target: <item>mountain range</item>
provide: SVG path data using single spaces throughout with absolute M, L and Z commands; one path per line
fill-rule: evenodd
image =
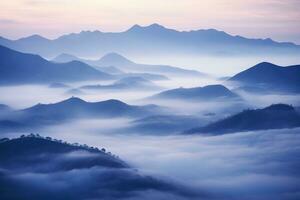
M 125 77 L 127 78 L 123 78 L 117 81 L 112 84 L 106 85 L 86 85 L 79 88 L 81 89 L 100 90 L 126 90 L 130 89 L 133 90 L 137 89 L 150 90 L 155 90 L 160 89 L 162 88 L 151 81 L 148 80 L 140 77 Z
M 177 100 L 175 99 L 186 100 L 241 100 L 241 99 L 238 95 L 231 91 L 229 89 L 222 85 L 207 85 L 209 86 L 190 88 L 180 88 L 168 90 L 162 92 L 154 95 L 149 98 L 154 99 L 170 99 Z
M 144 134 L 155 135 L 153 134 L 162 135 L 168 135 L 180 133 L 183 131 L 193 127 L 198 126 L 205 123 L 204 119 L 198 117 L 186 115 L 156 115 L 147 117 L 135 120 L 130 123 L 130 126 L 128 132 L 131 132 L 139 134 Z
M 195 70 L 190 70 L 184 69 L 177 67 L 165 65 L 156 65 L 142 64 L 136 63 L 121 55 L 117 53 L 109 53 L 104 55 L 104 56 L 97 60 L 91 60 L 83 59 L 67 54 L 62 54 L 52 60 L 55 62 L 68 62 L 76 60 L 83 62 L 95 67 L 100 70 L 105 72 L 113 72 L 114 74 L 131 73 L 138 75 L 141 73 L 156 74 L 168 76 L 189 76 L 198 77 L 207 76 L 206 74 L 199 72 Z
M 114 78 L 106 73 L 101 72 L 90 66 L 84 63 L 77 61 L 73 61 L 66 63 L 56 63 L 50 62 L 37 55 L 21 53 L 2 46 L 0 46 L 0 85 L 7 84 L 15 84 L 38 83 L 42 83 L 61 82 L 59 81 L 68 82 L 90 80 L 106 80 Z
M 239 113 L 209 124 L 205 126 L 197 128 L 194 128 L 185 132 L 185 133 L 190 134 L 199 134 L 216 135 L 228 133 L 250 131 L 265 130 L 272 129 L 276 129 L 291 128 L 300 127 L 300 114 L 296 111 L 294 107 L 289 105 L 283 104 L 275 104 L 268 107 L 261 109 L 249 110 L 245 110 Z
M 98 102 L 87 102 L 79 98 L 73 97 L 63 101 L 55 103 L 49 104 L 38 104 L 34 106 L 24 109 L 20 110 L 14 110 L 5 115 L 1 116 L 0 121 L 0 129 L 4 131 L 9 130 L 31 130 L 31 129 L 39 126 L 50 125 L 61 123 L 75 119 L 84 118 L 103 118 L 126 117 L 144 117 L 155 114 L 160 113 L 161 111 L 158 106 L 153 105 L 137 106 L 129 105 L 120 101 L 116 100 L 110 100 Z
M 234 36 L 224 32 L 213 29 L 204 29 L 189 31 L 179 31 L 167 28 L 157 24 L 152 24 L 148 26 L 135 25 L 123 32 L 115 32 L 85 31 L 63 35 L 55 39 L 48 39 L 38 35 L 34 35 L 16 40 L 11 40 L 1 37 L 0 44 L 19 51 L 38 54 L 48 58 L 57 56 L 62 53 L 66 53 L 82 57 L 97 57 L 105 54 L 109 52 L 116 52 L 127 55 L 140 55 L 145 54 L 154 56 L 169 55 L 231 55 L 238 55 L 242 54 L 246 55 L 253 54 L 259 55 L 264 54 L 300 54 L 300 46 L 287 42 L 276 42 L 269 38 L 265 39 L 251 39 L 240 36 Z
M 245 88 L 247 90 L 251 89 L 252 91 L 279 92 L 289 92 L 300 93 L 300 65 L 288 66 L 285 67 L 266 62 L 262 62 L 248 69 L 237 74 L 229 79 L 228 81 L 236 82 L 241 85 L 241 89 Z

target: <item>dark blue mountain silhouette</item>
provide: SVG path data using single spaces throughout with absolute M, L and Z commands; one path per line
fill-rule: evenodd
M 251 87 L 255 93 L 255 87 L 257 91 L 265 90 L 266 92 L 270 91 L 293 92 L 300 92 L 300 65 L 290 66 L 284 67 L 276 65 L 266 62 L 262 62 L 244 71 L 237 74 L 228 80 L 231 81 L 236 81 L 240 83 L 244 86 Z
M 190 128 L 197 126 L 199 126 L 199 124 L 203 124 L 203 120 L 193 116 L 175 115 L 154 115 L 156 116 L 151 116 L 135 120 L 131 123 L 131 127 L 128 129 L 132 132 L 142 134 L 152 134 L 150 135 L 156 134 L 163 135 L 179 133 Z
M 173 99 L 192 100 L 219 100 L 217 99 L 227 100 L 231 99 L 240 100 L 240 97 L 236 94 L 232 92 L 228 89 L 225 87 L 221 85 L 209 85 L 204 87 L 186 88 L 179 88 L 165 91 L 155 95 L 149 98 L 169 99 Z
M 48 172 L 62 170 L 70 170 L 74 169 L 87 168 L 95 166 L 99 166 L 117 168 L 123 168 L 129 166 L 119 159 L 108 154 L 100 150 L 81 145 L 71 145 L 57 140 L 47 139 L 32 135 L 30 136 L 14 139 L 4 142 L 0 142 L 0 153 L 1 167 L 13 169 L 26 170 L 27 167 L 29 167 L 36 172 Z M 95 157 L 92 159 L 88 156 L 81 158 L 67 160 L 63 163 L 58 162 L 51 166 L 45 166 L 45 163 L 49 162 L 48 158 L 49 159 L 53 159 L 61 154 L 66 154 L 75 151 L 85 151 L 86 153 L 95 154 Z M 49 156 L 45 157 L 37 157 L 31 160 L 28 158 L 44 154 Z M 28 160 L 25 163 L 24 160 Z
M 129 105 L 118 100 L 110 100 L 98 102 L 87 102 L 79 98 L 73 97 L 66 100 L 57 103 L 49 104 L 38 104 L 32 107 L 21 110 L 13 111 L 6 115 L 5 115 L 0 118 L 0 130 L 2 127 L 2 131 L 11 130 L 19 130 L 23 129 L 23 131 L 30 130 L 35 127 L 56 124 L 65 122 L 71 120 L 81 118 L 101 118 L 124 117 L 143 117 L 151 115 L 158 113 L 161 113 L 161 109 L 157 106 L 153 105 L 137 106 Z
M 72 144 L 50 138 L 44 138 L 38 135 L 30 134 L 32 135 L 14 139 L 0 138 L 0 199 L 42 199 L 46 200 L 55 199 L 61 200 L 66 199 L 82 200 L 87 199 L 108 199 L 112 200 L 121 199 L 144 199 L 153 196 L 157 199 L 164 199 L 171 194 L 177 198 L 197 199 L 201 198 L 202 194 L 182 185 L 143 174 L 132 168 L 122 160 L 108 152 L 92 147 L 86 145 Z
M 22 53 L 0 46 L 0 84 L 10 84 L 33 83 L 45 83 L 58 82 L 62 81 L 67 82 L 75 81 L 105 79 L 110 79 L 113 77 L 111 75 L 101 72 L 93 68 L 88 65 L 78 61 L 71 61 L 73 62 L 59 64 L 50 62 L 36 55 Z
M 115 99 L 105 101 L 97 102 L 87 102 L 79 98 L 73 97 L 66 100 L 57 103 L 51 104 L 39 104 L 35 106 L 22 110 L 23 114 L 43 117 L 48 118 L 57 118 L 55 119 L 63 118 L 86 117 L 111 117 L 132 116 L 147 115 L 147 113 L 151 113 L 151 111 L 155 112 L 156 108 L 154 105 L 142 106 L 135 106 L 129 105 L 118 100 L 113 100 Z
M 108 33 L 97 31 L 83 31 L 79 33 L 73 33 L 65 35 L 53 40 L 49 40 L 39 36 L 28 37 L 17 40 L 9 40 L 4 38 L 0 39 L 0 44 L 4 45 L 17 50 L 32 53 L 36 53 L 46 57 L 53 57 L 59 54 L 64 53 L 75 55 L 83 57 L 87 57 L 103 55 L 108 52 L 118 52 L 129 55 L 138 55 L 143 52 L 153 56 L 184 54 L 193 55 L 221 55 L 243 54 L 245 55 L 254 54 L 258 55 L 265 54 L 263 55 L 276 53 L 281 55 L 284 54 L 299 54 L 300 47 L 292 43 L 284 42 L 276 42 L 269 38 L 265 39 L 251 39 L 239 36 L 234 36 L 218 30 L 212 29 L 189 31 L 178 31 L 166 28 L 158 24 L 153 24 L 149 26 L 143 26 L 135 25 L 126 31 L 117 33 Z
M 250 110 L 246 110 L 244 111 L 224 119 L 207 125 L 199 128 L 195 128 L 185 132 L 191 134 L 204 134 L 215 135 L 236 132 L 250 131 L 261 130 L 276 129 L 291 128 L 300 127 L 300 116 L 293 107 L 288 105 L 282 104 L 275 104 L 268 107 L 262 109 Z
M 77 57 L 70 54 L 63 53 L 59 55 L 52 59 L 53 62 L 62 63 L 64 63 L 74 61 L 81 61 L 81 59 Z

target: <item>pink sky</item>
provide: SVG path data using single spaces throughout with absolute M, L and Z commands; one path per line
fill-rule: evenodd
M 34 34 L 40 34 L 49 38 L 54 38 L 65 33 L 76 32 L 83 30 L 98 30 L 107 32 L 112 31 L 123 31 L 135 24 L 146 25 L 154 23 L 158 23 L 170 28 L 181 30 L 190 30 L 212 28 L 222 30 L 234 35 L 241 35 L 253 38 L 265 38 L 270 37 L 278 41 L 291 41 L 300 44 L 300 0 L 206 0 L 109 0 L 9 0 L 7 1 L 0 1 L 0 35 L 6 37 L 13 39 Z

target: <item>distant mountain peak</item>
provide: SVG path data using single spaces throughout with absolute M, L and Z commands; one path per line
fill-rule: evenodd
M 264 62 L 259 63 L 253 67 L 266 66 L 278 66 L 274 64 L 269 62 L 264 61 Z
M 84 30 L 79 33 L 80 34 L 98 34 L 103 33 L 101 31 L 97 30 L 92 31 L 88 30 Z
M 46 41 L 50 40 L 37 34 L 36 34 L 26 37 L 21 38 L 16 41 L 20 41 L 25 40 L 23 41 L 27 40 L 40 41 L 42 40 Z
M 52 61 L 57 62 L 69 62 L 74 60 L 78 60 L 77 61 L 81 59 L 73 55 L 65 53 L 61 53 L 63 54 L 60 54 L 53 59 L 52 60 Z
M 133 62 L 121 55 L 117 53 L 113 52 L 112 52 L 110 53 L 109 53 L 103 56 L 99 61 L 105 65 L 105 64 L 112 65 L 117 65 L 121 63 L 124 64 L 134 64 Z
M 72 103 L 70 104 L 79 103 L 87 103 L 87 102 L 77 97 L 73 96 L 69 98 L 58 103 Z
M 154 24 L 151 24 L 147 26 L 143 26 L 136 24 L 126 31 L 129 32 L 134 32 L 139 31 L 137 32 L 144 31 L 159 31 L 170 30 L 165 27 L 157 23 L 152 23 Z
M 295 108 L 293 106 L 285 104 L 274 104 L 269 106 L 265 108 L 264 109 L 264 110 L 275 111 L 295 111 Z

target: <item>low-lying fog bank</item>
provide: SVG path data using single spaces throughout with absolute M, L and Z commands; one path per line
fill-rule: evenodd
M 115 154 L 119 155 L 122 159 L 139 169 L 148 173 L 157 175 L 170 177 L 186 184 L 191 185 L 213 194 L 218 199 L 222 198 L 241 199 L 295 199 L 299 198 L 300 183 L 300 174 L 298 170 L 300 166 L 300 162 L 298 158 L 300 153 L 300 129 L 287 129 L 267 131 L 247 132 L 210 137 L 196 136 L 146 136 L 125 134 L 121 132 L 122 128 L 126 127 L 126 120 L 107 121 L 83 122 L 54 127 L 43 131 L 41 135 L 49 136 L 62 139 L 71 142 L 79 141 L 93 146 L 104 147 L 108 149 Z M 103 134 L 92 129 L 92 123 L 95 128 L 101 126 L 104 131 L 111 129 L 112 125 L 116 129 L 120 128 L 119 132 Z

